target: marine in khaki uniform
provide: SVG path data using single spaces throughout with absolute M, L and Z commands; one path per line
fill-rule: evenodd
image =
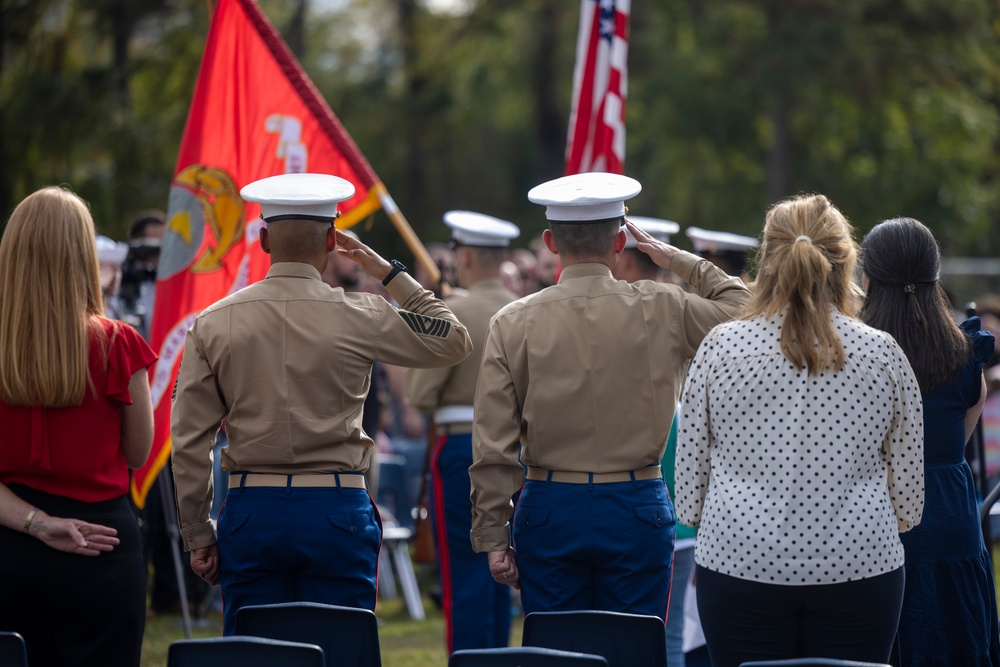
M 245 200 L 260 202 L 265 223 L 259 242 L 272 261 L 267 277 L 203 310 L 188 332 L 172 411 L 173 469 L 181 534 L 194 570 L 211 584 L 221 583 L 225 600 L 224 635 L 234 635 L 236 611 L 245 605 L 308 601 L 373 609 L 376 598 L 376 570 L 382 530 L 362 474 L 369 465 L 373 443 L 360 424 L 373 361 L 420 367 L 448 366 L 463 360 L 472 349 L 467 330 L 438 299 L 402 271 L 402 264 L 388 262 L 362 243 L 335 231 L 336 203 L 350 198 L 355 188 L 341 178 L 314 174 L 290 174 L 251 183 L 240 192 Z M 329 252 L 339 245 L 339 254 L 353 258 L 370 275 L 381 280 L 402 308 L 397 311 L 379 296 L 330 288 L 319 278 Z M 223 417 L 230 440 L 222 455 L 222 467 L 230 472 L 228 494 L 216 533 L 208 517 L 213 497 L 211 447 Z
M 519 297 L 502 286 L 499 272 L 511 240 L 519 235 L 519 229 L 512 223 L 470 211 L 450 211 L 444 215 L 444 222 L 451 228 L 460 285 L 468 290 L 463 295 L 447 299 L 447 303 L 455 315 L 468 329 L 474 345 L 474 352 L 459 365 L 445 369 L 410 370 L 408 380 L 408 400 L 414 406 L 433 415 L 440 439 L 431 459 L 431 515 L 439 557 L 448 650 L 501 647 L 508 645 L 511 611 L 510 588 L 494 581 L 489 571 L 486 554 L 469 550 L 468 536 L 471 526 L 470 484 L 468 470 L 472 462 L 472 442 L 473 402 L 482 354 L 490 320 L 499 309 Z
M 471 476 L 473 507 L 472 547 L 487 554 L 494 579 L 521 588 L 524 612 L 598 609 L 666 617 L 675 517 L 659 467 L 682 383 L 684 369 L 710 328 L 736 315 L 750 294 L 740 279 L 728 276 L 707 261 L 663 243 L 630 225 L 640 250 L 693 286 L 694 294 L 677 286 L 648 281 L 631 284 L 613 279 L 611 271 L 626 242 L 624 201 L 639 193 L 640 183 L 620 175 L 590 173 L 560 178 L 532 189 L 528 199 L 545 206 L 550 228 L 544 232 L 544 243 L 561 257 L 563 268 L 558 284 L 506 306 L 491 321 L 476 394 Z M 511 497 L 524 483 L 513 520 Z

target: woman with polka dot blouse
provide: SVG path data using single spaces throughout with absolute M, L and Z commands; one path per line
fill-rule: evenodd
M 753 294 L 740 319 L 717 327 L 705 338 L 693 362 L 683 392 L 675 476 L 679 522 L 699 526 L 695 555 L 698 605 L 713 667 L 736 667 L 744 661 L 808 657 L 821 657 L 884 663 L 889 656 L 900 613 L 904 586 L 902 533 L 920 522 L 924 501 L 921 393 L 906 357 L 892 337 L 855 319 L 858 288 L 851 282 L 858 254 L 850 223 L 823 195 L 788 198 L 767 211 Z
M 979 318 L 971 318 L 959 327 L 955 322 L 947 298 L 939 283 L 940 253 L 932 232 L 915 219 L 901 218 L 881 222 L 865 238 L 862 249 L 867 297 L 860 316 L 863 321 L 892 335 L 909 358 L 923 396 L 924 466 L 926 501 L 921 524 L 901 537 L 905 553 L 905 592 L 896 643 L 891 663 L 897 667 L 995 667 L 1000 665 L 1000 637 L 993 571 L 982 533 L 972 472 L 964 456 L 966 444 L 982 410 L 987 392 L 982 369 L 994 352 L 994 335 L 980 330 Z

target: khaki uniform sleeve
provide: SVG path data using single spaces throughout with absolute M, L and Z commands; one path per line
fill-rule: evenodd
M 476 391 L 473 433 L 473 463 L 469 470 L 473 511 L 471 538 L 473 550 L 477 552 L 504 551 L 510 546 L 509 520 L 513 510 L 512 497 L 523 485 L 524 470 L 519 462 L 521 409 L 506 358 L 498 322 L 494 319 L 489 330 Z
M 471 353 L 473 346 L 466 327 L 454 316 L 448 307 L 406 273 L 399 273 L 387 286 L 390 293 L 400 306 L 398 311 L 385 302 L 383 318 L 376 343 L 376 360 L 394 365 L 415 368 L 435 368 L 452 366 L 462 361 Z
M 675 467 L 675 507 L 678 521 L 689 526 L 699 526 L 705 498 L 709 487 L 711 464 L 711 451 L 714 441 L 710 426 L 709 397 L 710 373 L 712 350 L 710 335 L 699 350 L 688 372 L 682 394 L 680 414 L 678 421 Z
M 882 456 L 887 466 L 890 501 L 894 509 L 900 533 L 908 531 L 920 523 L 924 505 L 924 454 L 922 400 L 917 381 L 906 357 L 895 341 L 889 340 L 892 358 L 888 369 L 892 376 L 895 387 L 893 418 L 883 443 Z
M 210 517 L 213 494 L 213 467 L 211 455 L 217 434 L 227 411 L 219 392 L 214 375 L 205 357 L 204 350 L 198 335 L 198 319 L 186 335 L 185 348 L 177 380 L 171 418 L 172 464 L 179 525 L 185 552 L 217 543 Z
M 686 353 L 689 357 L 694 355 L 703 339 L 712 328 L 737 316 L 750 296 L 750 292 L 740 278 L 730 276 L 709 261 L 684 251 L 679 251 L 672 260 L 670 269 L 695 288 L 696 294 L 684 293 L 683 336 L 687 348 Z

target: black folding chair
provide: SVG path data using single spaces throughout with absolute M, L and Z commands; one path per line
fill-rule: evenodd
M 537 612 L 526 615 L 524 622 L 522 640 L 523 646 L 534 646 L 603 656 L 611 667 L 666 667 L 666 651 L 664 621 L 659 617 L 603 611 L 573 611 L 569 612 Z
M 369 610 L 307 602 L 295 602 L 267 605 L 246 606 L 239 609 L 236 616 L 236 634 L 318 645 L 322 648 L 331 666 L 341 664 L 356 667 L 382 667 L 376 615 Z
M 284 667 L 326 667 L 323 651 L 318 645 L 283 641 L 254 637 L 216 637 L 212 638 L 179 640 L 171 644 L 168 650 L 167 667 L 273 667 L 278 664 Z
M 766 661 L 754 661 L 741 663 L 740 667 L 892 667 L 891 665 L 880 663 L 861 662 L 845 660 L 824 658 L 800 658 L 793 659 Z
M 448 667 L 609 667 L 606 658 L 596 655 L 533 647 L 510 647 L 506 648 L 457 650 L 449 658 Z
M 19 634 L 15 632 L 0 632 L 0 665 L 7 667 L 28 667 L 27 654 L 27 648 L 23 637 Z

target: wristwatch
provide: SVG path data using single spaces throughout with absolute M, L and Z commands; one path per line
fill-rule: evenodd
M 390 263 L 392 268 L 382 283 L 385 286 L 394 279 L 397 274 L 401 272 L 407 272 L 407 267 L 398 260 L 393 259 Z

